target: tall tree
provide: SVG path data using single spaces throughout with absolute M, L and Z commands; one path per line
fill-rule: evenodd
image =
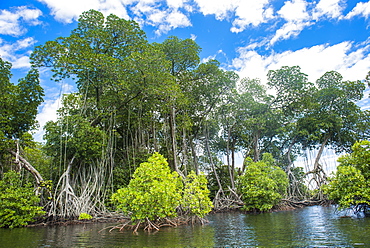
M 316 81 L 318 89 L 313 96 L 314 103 L 300 122 L 301 128 L 305 131 L 306 135 L 302 142 L 304 147 L 309 149 L 318 148 L 318 152 L 314 162 L 313 170 L 309 172 L 314 174 L 313 180 L 320 186 L 325 182 L 326 176 L 320 164 L 320 158 L 325 147 L 329 147 L 338 152 L 348 151 L 355 142 L 364 132 L 364 127 L 360 121 L 363 116 L 363 113 L 360 107 L 355 102 L 362 99 L 365 86 L 363 82 L 359 81 L 344 81 L 340 73 L 334 71 L 326 72 L 326 73 Z M 322 172 L 322 176 L 318 176 L 318 172 Z
M 0 58 L 0 88 L 1 92 L 0 99 L 0 158 L 0 165 L 3 165 L 4 160 L 9 152 L 14 156 L 16 163 L 30 172 L 35 178 L 37 184 L 40 184 L 44 180 L 40 174 L 27 160 L 23 158 L 19 152 L 19 144 L 28 144 L 33 141 L 28 132 L 35 128 L 37 111 L 38 107 L 43 100 L 44 93 L 43 88 L 40 86 L 38 70 L 32 68 L 24 78 L 20 79 L 17 85 L 13 85 L 10 81 L 11 75 L 11 63 L 5 61 Z

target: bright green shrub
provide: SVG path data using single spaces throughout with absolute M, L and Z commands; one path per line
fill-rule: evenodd
M 131 220 L 143 220 L 147 218 L 152 221 L 158 218 L 173 217 L 177 216 L 176 209 L 179 205 L 182 197 L 182 183 L 179 175 L 175 172 L 171 172 L 166 159 L 158 153 L 155 153 L 149 158 L 147 162 L 142 163 L 135 171 L 132 179 L 127 187 L 119 189 L 112 196 L 112 202 L 121 210 L 126 214 L 130 214 Z
M 362 203 L 366 203 L 370 201 L 370 183 L 366 181 L 364 177 L 361 173 L 361 171 L 352 166 L 338 166 L 337 171 L 335 177 L 331 179 L 329 184 L 323 187 L 323 191 L 327 194 L 329 199 L 333 200 L 338 203 L 340 208 L 347 208 L 352 205 L 356 205 Z
M 186 178 L 185 181 L 184 193 L 182 201 L 182 206 L 185 210 L 189 211 L 191 215 L 195 215 L 202 218 L 212 210 L 213 205 L 209 197 L 210 190 L 207 187 L 207 180 L 204 174 L 196 175 L 193 170 Z
M 262 161 L 256 162 L 249 162 L 243 175 L 239 179 L 239 189 L 242 194 L 242 199 L 244 203 L 243 209 L 249 211 L 268 211 L 281 200 L 287 189 L 288 185 L 288 179 L 286 173 L 280 168 L 276 166 L 273 166 L 273 160 L 271 154 L 264 154 Z
M 88 220 L 92 219 L 92 216 L 86 213 L 80 213 L 78 220 Z
M 3 180 L 0 180 L 0 227 L 7 227 L 11 228 L 25 226 L 30 222 L 34 220 L 34 218 L 46 213 L 42 211 L 42 207 L 37 205 L 40 201 L 40 197 L 36 196 L 33 190 L 33 186 L 30 184 L 22 185 L 21 179 L 19 174 L 14 171 L 10 171 L 4 174 Z
M 370 141 L 361 141 L 355 143 L 352 147 L 353 153 L 342 156 L 338 159 L 339 165 L 333 178 L 329 179 L 329 184 L 323 186 L 323 192 L 327 195 L 329 199 L 333 200 L 338 204 L 340 208 L 346 208 L 363 203 L 370 204 Z

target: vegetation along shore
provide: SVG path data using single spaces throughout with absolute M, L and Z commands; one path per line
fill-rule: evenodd
M 30 57 L 32 68 L 16 85 L 11 83 L 11 64 L 0 57 L 0 138 L 0 227 L 11 228 L 30 225 L 80 223 L 96 221 L 118 222 L 111 230 L 131 228 L 135 232 L 140 228 L 150 231 L 164 227 L 207 222 L 206 216 L 211 212 L 237 210 L 256 213 L 295 208 L 316 204 L 338 204 L 338 208 L 351 208 L 358 213 L 369 214 L 370 192 L 370 113 L 355 104 L 364 97 L 364 91 L 370 80 L 370 72 L 365 81 L 343 81 L 341 74 L 335 71 L 327 71 L 315 82 L 309 82 L 308 77 L 299 66 L 284 66 L 279 69 L 269 71 L 267 85 L 262 84 L 259 79 L 241 78 L 234 72 L 222 69 L 218 61 L 212 60 L 202 63 L 199 56 L 201 49 L 194 40 L 172 36 L 159 43 L 149 43 L 144 33 L 136 22 L 90 10 L 80 16 L 77 27 L 68 36 L 55 39 L 34 48 Z M 54 81 L 73 80 L 77 86 L 77 92 L 64 95 L 62 105 L 58 111 L 58 119 L 45 124 L 45 143 L 34 142 L 31 132 L 37 126 L 36 117 L 39 105 L 43 102 L 44 90 L 40 85 L 39 70 L 48 70 Z M 339 158 L 339 165 L 334 174 L 328 175 L 320 161 L 324 148 L 330 148 L 339 153 L 347 153 Z M 318 150 L 309 172 L 294 163 L 304 150 Z M 236 154 L 243 154 L 243 165 L 236 164 Z

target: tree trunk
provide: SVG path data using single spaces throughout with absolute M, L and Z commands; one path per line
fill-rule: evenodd
M 190 141 L 190 142 L 192 154 L 193 159 L 194 169 L 196 173 L 196 175 L 199 175 L 199 167 L 198 163 L 197 156 L 195 149 L 193 140 Z
M 216 178 L 217 183 L 218 183 L 219 189 L 222 193 L 223 191 L 222 185 L 221 183 L 214 165 L 211 152 L 210 153 L 209 143 L 209 139 L 208 130 L 206 130 L 206 134 L 205 143 L 206 149 L 209 157 L 212 170 Z
M 255 134 L 253 138 L 253 144 L 254 148 L 253 146 L 254 152 L 254 160 L 252 161 L 257 162 L 260 160 L 260 156 L 259 143 L 258 145 L 261 131 L 259 129 Z
M 326 183 L 326 179 L 327 177 L 325 172 L 319 162 L 320 159 L 322 155 L 324 149 L 330 137 L 330 135 L 329 135 L 327 136 L 326 136 L 322 144 L 321 145 L 317 155 L 316 156 L 313 168 L 314 169 L 306 173 L 306 175 L 310 174 L 314 175 L 313 176 L 309 182 L 310 185 L 313 180 L 317 185 L 317 189 L 320 189 L 318 195 L 320 200 L 323 199 L 323 194 L 320 187 Z
M 16 163 L 24 168 L 30 172 L 34 177 L 36 181 L 37 185 L 41 185 L 39 184 L 44 181 L 44 180 L 39 172 L 25 159 L 17 153 L 13 151 L 10 150 L 9 152 L 17 158 L 15 162 Z

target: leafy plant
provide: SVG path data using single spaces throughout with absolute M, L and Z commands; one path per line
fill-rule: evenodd
M 19 173 L 11 171 L 4 173 L 3 180 L 0 180 L 0 227 L 7 227 L 11 228 L 24 226 L 33 221 L 35 217 L 41 216 L 46 213 L 42 209 L 42 207 L 37 205 L 41 199 L 33 193 L 33 186 L 29 183 L 22 185 L 21 179 Z
M 92 216 L 90 214 L 84 213 L 80 213 L 78 220 L 88 220 L 92 219 Z
M 286 192 L 288 184 L 288 179 L 284 171 L 280 168 L 276 166 L 273 166 L 273 159 L 271 154 L 264 153 L 262 161 L 256 162 L 249 162 L 244 174 L 240 178 L 240 185 L 239 189 L 242 194 L 242 199 L 245 204 L 242 209 L 249 211 L 268 211 L 275 205 L 276 205 Z
M 204 174 L 196 175 L 193 170 L 186 178 L 185 182 L 184 193 L 182 201 L 182 206 L 192 214 L 202 218 L 212 210 L 213 205 L 209 197 L 210 190 L 207 187 L 207 180 Z
M 327 194 L 328 198 L 335 201 L 341 209 L 362 204 L 370 204 L 370 142 L 369 140 L 356 142 L 352 147 L 353 153 L 342 156 L 338 159 L 339 165 L 336 172 L 333 177 L 329 180 L 329 184 L 323 186 L 323 192 Z
M 155 153 L 147 160 L 149 161 L 141 164 L 136 170 L 131 181 L 127 187 L 119 189 L 112 196 L 112 201 L 116 204 L 117 208 L 130 215 L 132 221 L 147 219 L 151 221 L 161 218 L 170 217 L 175 217 L 177 214 L 176 209 L 179 205 L 182 195 L 182 182 L 177 172 L 171 172 L 166 160 L 160 153 Z

